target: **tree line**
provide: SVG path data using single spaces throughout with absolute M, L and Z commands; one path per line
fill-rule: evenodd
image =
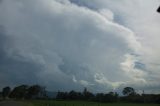
M 101 93 L 97 93 L 95 94 L 87 90 L 87 88 L 84 88 L 83 92 L 77 92 L 73 90 L 69 91 L 71 92 L 66 92 L 58 91 L 56 97 L 53 99 L 60 100 L 78 100 L 89 101 L 100 102 L 109 103 L 122 102 L 139 103 L 156 103 L 160 104 L 160 94 L 139 94 L 136 92 L 135 92 L 134 88 L 130 87 L 125 87 L 122 91 L 123 96 L 121 96 L 116 92 Z M 12 91 L 10 87 L 5 87 L 3 88 L 1 93 L 0 94 L 2 94 L 3 99 L 9 98 L 18 99 L 51 99 L 47 94 L 45 89 L 46 88 L 39 85 L 34 85 L 30 86 L 26 85 L 22 85 L 15 87 Z
M 136 103 L 156 103 L 160 104 L 160 94 L 139 94 L 136 92 L 135 92 L 134 88 L 130 87 L 125 87 L 122 91 L 123 96 L 121 96 L 116 92 L 100 93 L 94 94 L 90 92 L 85 88 L 83 92 L 78 92 L 71 90 L 73 91 L 67 92 L 58 92 L 56 99 L 59 100 L 79 100 L 92 101 L 96 102 L 111 103 L 121 102 Z
M 45 87 L 43 87 L 39 85 L 34 85 L 30 86 L 26 85 L 22 85 L 15 87 L 12 91 L 11 88 L 8 86 L 3 88 L 1 94 L 4 100 L 5 99 L 9 98 L 20 99 L 29 99 L 44 98 L 46 95 Z
M 59 100 L 80 100 L 89 101 L 104 102 L 117 102 L 118 100 L 118 93 L 114 92 L 110 92 L 106 94 L 102 93 L 93 94 L 93 93 L 87 90 L 87 88 L 85 88 L 83 92 L 78 92 L 71 90 L 73 91 L 67 92 L 58 92 L 56 99 Z

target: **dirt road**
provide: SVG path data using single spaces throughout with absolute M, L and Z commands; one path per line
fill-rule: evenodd
M 24 103 L 15 101 L 2 101 L 4 102 L 0 102 L 0 106 L 26 106 Z

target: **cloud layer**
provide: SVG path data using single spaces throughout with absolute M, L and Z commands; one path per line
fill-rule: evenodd
M 160 86 L 158 77 L 160 74 L 158 70 L 159 64 L 159 59 L 156 58 L 159 56 L 158 38 L 160 22 L 160 18 L 159 14 L 155 13 L 159 1 L 151 1 L 141 2 L 145 0 L 137 0 L 133 1 L 123 0 L 121 2 L 109 0 L 100 0 L 102 1 L 94 0 L 90 1 L 82 0 L 81 1 L 75 0 L 67 1 L 69 0 L 26 0 L 28 1 L 20 0 L 3 0 L 0 4 L 0 59 L 0 79 L 1 87 L 9 84 L 14 86 L 14 85 L 26 83 L 27 84 L 34 84 L 39 83 L 46 86 L 50 90 L 69 90 L 73 89 L 78 90 L 82 90 L 83 87 L 87 87 L 91 90 L 95 92 L 115 90 L 123 88 L 125 86 L 132 86 L 139 90 L 146 89 L 149 93 L 156 89 L 157 93 Z

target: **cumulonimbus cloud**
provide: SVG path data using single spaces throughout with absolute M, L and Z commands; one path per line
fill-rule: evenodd
M 5 58 L 0 61 L 1 70 L 0 70 L 1 80 L 5 80 L 4 85 L 11 84 L 13 85 L 21 83 L 40 83 L 46 85 L 48 89 L 57 90 L 69 90 L 74 89 L 79 90 L 86 86 L 94 91 L 108 91 L 122 86 L 126 86 L 130 84 L 136 87 L 139 87 L 139 82 L 146 85 L 147 81 L 148 72 L 145 72 L 146 65 L 145 68 L 141 68 L 136 67 L 138 62 L 141 63 L 141 56 L 143 53 L 143 43 L 138 40 L 137 32 L 132 31 L 132 28 L 115 20 L 118 13 L 111 9 L 106 7 L 106 8 L 92 9 L 86 6 L 80 6 L 67 0 L 29 0 L 25 1 L 13 0 L 4 0 L 0 5 L 0 25 L 4 28 L 4 32 L 0 36 L 5 36 L 7 40 L 0 46 L 6 45 L 0 51 L 5 52 L 1 55 Z M 109 2 L 114 5 L 114 2 Z M 9 63 L 6 61 L 12 61 Z

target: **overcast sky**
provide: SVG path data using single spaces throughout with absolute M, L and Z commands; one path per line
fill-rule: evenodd
M 138 90 L 144 90 L 148 93 L 160 93 L 160 38 L 160 14 L 156 12 L 156 11 L 160 4 L 160 0 L 0 0 L 0 88 L 8 85 L 13 87 L 22 84 L 40 84 L 47 87 L 48 90 L 56 91 L 59 90 L 81 90 L 85 87 L 94 92 L 101 92 L 116 91 L 123 88 L 123 87 L 130 86 Z

